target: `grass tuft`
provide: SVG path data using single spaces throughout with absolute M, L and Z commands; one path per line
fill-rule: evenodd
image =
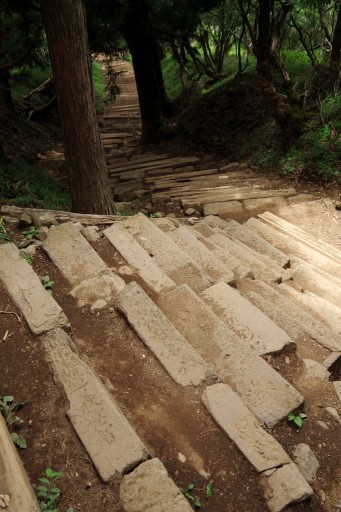
M 22 160 L 18 159 L 7 164 L 0 165 L 0 202 L 13 205 L 49 209 L 71 210 L 71 198 L 69 192 L 47 175 L 47 172 L 32 166 Z

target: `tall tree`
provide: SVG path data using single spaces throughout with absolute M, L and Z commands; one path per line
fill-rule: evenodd
M 73 207 L 74 211 L 83 213 L 110 214 L 114 213 L 113 195 L 110 187 L 103 148 L 99 134 L 94 101 L 94 92 L 92 83 L 84 7 L 81 0 L 41 0 L 41 5 L 48 43 L 57 96 L 59 113 L 62 128 L 65 151 L 65 158 L 68 174 Z

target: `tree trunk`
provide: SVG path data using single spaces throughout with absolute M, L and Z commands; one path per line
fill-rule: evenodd
M 273 82 L 272 69 L 270 64 L 271 52 L 271 35 L 270 12 L 271 14 L 270 0 L 259 0 L 258 29 L 258 39 L 255 53 L 257 58 L 257 70 L 259 83 L 265 97 L 271 106 L 274 118 L 281 127 L 284 149 L 288 150 L 292 144 L 302 133 L 305 116 L 302 107 L 297 100 L 290 95 L 286 96 L 277 92 Z M 290 100 L 294 102 L 290 106 Z
M 339 0 L 338 5 L 338 13 L 333 35 L 332 43 L 332 47 L 330 59 L 330 71 L 332 76 L 336 79 L 340 79 L 340 71 L 341 71 L 340 67 L 341 45 L 341 0 Z
M 162 92 L 160 89 L 160 72 L 157 65 L 156 56 L 157 49 L 153 37 L 148 15 L 148 7 L 145 0 L 135 0 L 126 11 L 125 19 L 123 24 L 122 31 L 129 48 L 132 58 L 140 107 L 142 123 L 142 133 L 141 142 L 148 143 L 156 142 L 159 137 L 159 133 L 163 123 Z
M 110 187 L 103 148 L 99 133 L 96 115 L 87 37 L 84 7 L 81 0 L 41 0 L 41 4 L 48 43 L 57 95 L 59 114 L 62 128 L 65 151 L 65 158 L 74 211 L 81 213 L 112 214 L 114 210 L 113 194 Z
M 9 79 L 9 72 L 7 71 L 3 71 L 5 72 L 0 73 L 0 108 L 4 110 L 13 110 L 14 108 Z

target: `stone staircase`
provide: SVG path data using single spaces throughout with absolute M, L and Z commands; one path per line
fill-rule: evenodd
M 298 194 L 294 188 L 284 188 L 280 180 L 272 177 L 271 186 L 264 186 L 264 178 L 244 165 L 213 161 L 205 162 L 194 155 L 179 156 L 170 155 L 155 148 L 139 146 L 139 140 L 141 133 L 141 121 L 134 75 L 131 64 L 123 61 L 114 61 L 106 65 L 104 60 L 103 71 L 108 66 L 119 74 L 117 83 L 121 91 L 116 100 L 108 105 L 100 119 L 101 136 L 106 155 L 110 182 L 113 188 L 118 210 L 128 211 L 130 202 L 137 199 L 145 203 L 152 203 L 154 211 L 164 210 L 165 203 L 172 204 L 180 210 L 192 207 L 206 215 L 219 215 L 223 218 L 237 215 L 242 222 L 253 215 L 269 210 L 274 210 L 292 204 L 313 200 L 317 197 L 308 193 Z
M 183 219 L 151 219 L 142 214 L 114 218 L 110 226 L 86 226 L 86 221 L 57 223 L 51 214 L 46 238 L 37 250 L 47 255 L 58 277 L 52 296 L 47 294 L 36 272 L 20 255 L 15 243 L 0 244 L 0 281 L 32 333 L 44 349 L 46 364 L 63 394 L 66 413 L 102 482 L 113 484 L 120 499 L 119 512 L 168 512 L 193 510 L 179 489 L 179 466 L 185 465 L 205 479 L 213 478 L 222 494 L 215 506 L 204 503 L 207 511 L 244 510 L 280 512 L 293 504 L 310 498 L 313 502 L 300 505 L 301 510 L 333 511 L 341 497 L 340 485 L 323 501 L 319 480 L 308 476 L 306 465 L 295 456 L 294 445 L 281 442 L 281 433 L 291 428 L 286 419 L 289 413 L 305 407 L 311 426 L 305 442 L 312 444 L 317 458 L 330 457 L 334 449 L 328 440 L 331 433 L 340 436 L 341 375 L 337 369 L 341 356 L 341 252 L 274 214 L 267 212 L 242 224 L 230 219 L 208 216 L 192 224 Z M 13 444 L 7 441 L 0 444 L 0 495 L 6 496 L 8 512 L 39 511 L 30 486 Z M 249 486 L 260 489 L 256 502 L 240 506 L 238 493 L 225 495 L 223 489 L 224 473 L 232 479 L 238 465 L 248 474 Z M 314 430 L 323 428 L 313 420 L 315 411 L 324 407 L 324 447 L 320 449 L 312 442 Z M 1 439 L 9 438 L 4 423 L 0 419 Z M 319 390 L 323 386 L 326 403 L 320 404 Z M 341 470 L 339 461 L 333 469 L 336 476 Z M 63 290 L 58 290 L 58 281 L 66 283 Z M 205 439 L 205 453 L 198 439 Z M 178 457 L 185 452 L 186 463 Z M 122 317 L 126 321 L 122 336 Z

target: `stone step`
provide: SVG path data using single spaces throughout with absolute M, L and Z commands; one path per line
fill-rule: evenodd
M 291 273 L 283 268 L 279 263 L 274 260 L 274 254 L 275 248 L 271 249 L 271 246 L 261 252 L 261 243 L 263 239 L 261 239 L 256 242 L 252 243 L 251 238 L 248 234 L 240 235 L 245 241 L 249 240 L 248 245 L 238 238 L 231 237 L 228 230 L 226 231 L 227 222 L 215 216 L 211 215 L 201 220 L 197 226 L 209 226 L 213 232 L 208 230 L 207 235 L 210 241 L 219 240 L 222 248 L 236 252 L 235 256 L 242 260 L 253 269 L 255 275 L 258 274 L 260 279 L 267 281 L 272 281 L 279 282 L 293 279 Z M 279 251 L 276 255 L 284 266 L 288 266 L 289 258 Z M 251 246 L 257 244 L 260 253 Z M 220 236 L 223 234 L 229 242 L 227 242 Z M 229 221 L 233 223 L 236 221 Z M 270 257 L 271 252 L 273 256 Z M 240 226 L 244 229 L 244 226 Z
M 162 219 L 155 219 L 155 223 L 161 229 L 196 263 L 198 267 L 203 269 L 211 278 L 215 282 L 222 281 L 231 284 L 235 283 L 235 277 L 231 269 L 214 256 L 210 250 L 204 245 L 198 239 L 189 228 L 171 220 L 166 218 Z
M 291 504 L 302 501 L 313 495 L 313 491 L 296 465 L 290 459 L 282 447 L 271 435 L 266 432 L 234 391 L 227 384 L 216 384 L 206 388 L 203 394 L 202 399 L 208 410 L 218 424 L 232 440 L 247 459 L 261 475 L 260 484 L 266 501 L 271 512 L 282 512 Z
M 199 223 L 193 226 L 192 231 L 199 240 L 203 244 L 211 251 L 216 258 L 224 263 L 235 275 L 238 280 L 243 279 L 247 277 L 254 278 L 254 274 L 250 267 L 242 263 L 239 258 L 236 257 L 229 253 L 212 242 L 210 242 L 208 238 L 204 238 L 214 235 L 215 233 L 210 227 L 206 225 L 199 222 Z
M 216 233 L 207 239 L 214 243 L 228 255 L 231 255 L 236 258 L 248 267 L 252 269 L 252 272 L 255 278 L 270 282 L 274 282 L 277 283 L 282 282 L 285 271 L 279 267 L 275 270 L 266 263 L 260 259 L 260 254 L 255 255 L 249 247 L 236 240 L 232 240 L 222 233 Z
M 289 298 L 299 306 L 304 308 L 304 310 L 312 316 L 314 316 L 327 324 L 329 328 L 337 334 L 341 334 L 341 308 L 339 308 L 333 304 L 309 291 L 299 292 L 289 285 L 285 284 L 279 286 L 282 293 Z
M 26 321 L 31 332 L 35 335 L 39 335 L 59 327 L 67 328 L 69 325 L 67 318 L 60 307 L 50 294 L 49 295 L 42 285 L 41 281 L 26 260 L 20 257 L 20 252 L 14 243 L 7 243 L 0 246 L 0 280 L 4 285 L 14 302 L 18 306 Z
M 123 226 L 132 234 L 137 241 L 148 253 L 155 261 L 158 266 L 177 284 L 187 283 L 196 291 L 200 291 L 213 284 L 211 278 L 201 269 L 192 260 L 177 244 L 154 223 L 144 215 L 140 213 L 139 214 L 128 218 L 122 222 Z
M 341 306 L 341 288 L 330 279 L 326 278 L 319 273 L 312 270 L 312 268 L 305 264 L 301 264 L 292 273 L 294 282 L 296 282 L 306 290 L 312 292 L 330 302 L 340 308 Z
M 295 270 L 298 266 L 303 265 L 307 267 L 311 270 L 318 273 L 319 274 L 326 279 L 330 281 L 339 288 L 341 288 L 341 273 L 337 276 L 326 271 L 310 263 L 305 261 L 297 256 L 289 255 L 290 260 L 292 269 Z M 341 266 L 340 268 L 340 273 L 341 271 Z
M 244 403 L 232 389 L 227 384 L 219 383 L 206 388 L 202 396 L 202 400 L 209 412 L 217 423 L 228 436 L 237 446 L 250 463 L 259 473 L 291 463 L 290 458 L 280 445 L 271 435 L 266 432 Z
M 258 216 L 261 220 L 285 234 L 289 235 L 310 248 L 333 260 L 341 266 L 341 251 L 329 244 L 323 241 L 318 239 L 309 233 L 285 220 L 269 212 L 266 212 Z
M 208 379 L 212 379 L 216 378 L 215 374 L 208 366 L 202 358 L 176 329 L 174 326 L 141 288 L 135 282 L 131 282 L 118 294 L 117 301 L 117 307 L 124 314 L 132 328 L 151 351 L 159 362 L 173 379 L 177 383 L 183 386 L 193 385 L 196 386 Z
M 314 494 L 313 490 L 308 483 L 298 468 L 297 465 L 292 462 L 290 464 L 286 464 L 267 475 L 265 473 L 262 475 L 260 484 L 263 490 L 267 504 L 271 512 L 283 512 L 290 505 L 299 503 L 306 500 Z
M 244 226 L 233 220 L 226 221 L 226 226 L 223 231 L 227 235 L 236 239 L 254 250 L 258 253 L 265 256 L 269 259 L 273 261 L 278 265 L 284 268 L 288 267 L 290 263 L 289 257 L 271 245 L 266 240 Z
M 125 171 L 137 169 L 137 168 L 142 169 L 148 169 L 154 167 L 160 168 L 167 167 L 175 168 L 198 163 L 199 159 L 196 157 L 186 157 L 182 158 L 178 157 L 176 158 L 171 158 L 164 160 L 158 162 L 156 161 L 151 164 L 150 162 L 142 163 L 131 163 L 130 161 L 128 165 L 122 165 L 118 167 L 112 166 L 114 165 L 108 167 L 109 173 L 111 175 L 115 173 L 121 173 Z
M 109 241 L 133 269 L 135 269 L 138 274 L 145 283 L 149 287 L 155 292 L 158 293 L 169 290 L 177 285 L 167 276 L 155 262 L 153 258 L 148 254 L 121 223 L 116 223 L 104 230 L 104 234 Z
M 186 285 L 182 285 L 168 293 L 160 296 L 158 300 L 158 305 L 167 317 L 190 344 L 217 373 L 220 380 L 232 386 L 252 412 L 261 422 L 269 426 L 277 423 L 300 405 L 304 399 L 292 386 L 247 344 L 243 341 L 221 321 L 205 303 Z
M 124 476 L 120 485 L 120 498 L 126 512 L 162 512 L 192 512 L 191 506 L 179 489 L 168 475 L 167 470 L 159 459 L 155 458 L 143 463 L 131 473 Z
M 78 300 L 80 307 L 95 300 L 102 299 L 109 301 L 124 287 L 124 281 L 118 276 L 111 271 L 93 248 L 76 227 L 71 223 L 64 223 L 50 229 L 48 233 L 47 238 L 43 243 L 43 248 L 60 271 L 73 287 L 70 294 Z M 94 289 L 96 289 L 96 295 L 94 299 Z
M 258 219 L 250 218 L 244 225 L 248 228 L 264 238 L 271 244 L 287 254 L 293 254 L 331 274 L 338 276 L 340 276 L 340 264 L 320 253 L 308 247 L 297 239 L 293 238 L 289 234 L 285 234 L 271 226 Z
M 298 333 L 304 332 L 312 339 L 331 351 L 341 351 L 341 341 L 339 336 L 338 336 L 315 318 L 304 311 L 281 293 L 283 285 L 279 285 L 276 289 L 261 281 L 248 281 L 249 290 L 254 291 L 276 307 L 273 316 L 277 313 L 276 322 L 280 323 L 287 321 L 287 324 L 282 324 L 286 331 L 290 332 L 296 325 L 299 329 Z M 257 303 L 258 308 L 262 308 L 261 304 Z M 283 315 L 278 313 L 279 311 L 283 311 Z M 269 315 L 271 310 L 267 310 Z
M 165 181 L 174 180 L 178 181 L 183 179 L 197 177 L 199 176 L 214 175 L 220 172 L 216 169 L 208 169 L 199 171 L 195 170 L 186 172 L 167 174 L 160 177 L 151 177 L 145 178 L 145 182 L 149 184 L 163 184 Z
M 201 296 L 213 310 L 215 314 L 221 318 L 228 326 L 232 330 L 254 349 L 259 354 L 279 353 L 284 349 L 295 349 L 295 342 L 268 317 L 257 308 L 251 304 L 236 290 L 224 283 L 219 283 L 203 291 Z
M 62 329 L 57 329 L 44 336 L 43 341 L 47 359 L 50 365 L 55 381 L 59 383 L 65 392 L 69 405 L 67 414 L 73 426 L 103 481 L 106 482 L 116 476 L 120 476 L 134 468 L 149 457 L 148 451 L 112 398 L 106 388 L 95 373 L 75 352 L 71 338 Z
M 249 187 L 240 187 L 232 191 L 228 189 L 226 191 L 218 189 L 196 195 L 190 198 L 183 199 L 181 202 L 183 206 L 203 205 L 208 203 L 226 201 L 235 200 L 240 201 L 245 199 L 262 198 L 271 196 L 278 197 L 276 196 L 284 197 L 293 195 L 297 192 L 293 189 L 265 190 L 254 190 Z
M 4 509 L 8 512 L 39 512 L 40 508 L 30 483 L 15 446 L 7 429 L 5 421 L 2 415 L 0 414 L 0 505 L 0 509 Z

